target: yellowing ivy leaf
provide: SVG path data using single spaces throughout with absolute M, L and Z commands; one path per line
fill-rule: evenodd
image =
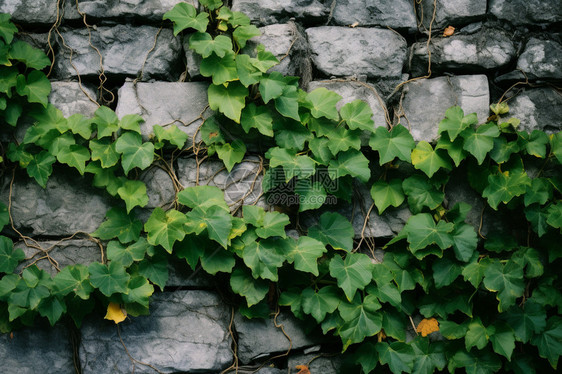
M 311 374 L 311 373 L 308 366 L 306 365 L 297 365 L 294 367 L 300 371 L 296 374 Z
M 431 319 L 423 319 L 418 325 L 416 330 L 419 334 L 420 332 L 423 338 L 432 333 L 439 331 L 439 325 L 438 321 L 434 318 L 429 318 Z
M 107 313 L 104 318 L 105 319 L 111 320 L 115 322 L 115 324 L 118 324 L 126 319 L 127 316 L 125 312 L 121 309 L 120 305 L 116 303 L 110 302 L 107 308 Z

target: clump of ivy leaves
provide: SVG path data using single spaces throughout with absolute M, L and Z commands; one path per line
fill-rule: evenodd
M 244 135 L 271 146 L 266 154 L 269 166 L 262 185 L 265 193 L 288 181 L 310 188 L 298 188 L 302 197 L 335 195 L 341 201 L 350 202 L 353 183 L 367 183 L 379 214 L 407 205 L 412 213 L 402 231 L 385 245 L 383 262 L 355 247 L 353 225 L 338 213 L 304 198 L 298 212 L 318 210 L 319 223 L 302 231 L 297 239 L 286 235 L 286 228 L 297 227 L 293 216 L 247 204 L 233 216 L 221 190 L 211 186 L 189 187 L 177 193 L 177 209 L 155 209 L 145 224 L 135 217 L 135 208 L 147 205 L 146 185 L 134 177 L 170 152 L 188 148 L 188 136 L 176 127 L 154 127 L 154 138 L 144 142 L 140 129 L 142 118 L 133 114 L 119 119 L 108 107 L 100 107 L 91 119 L 78 114 L 66 118 L 47 101 L 51 83 L 41 70 L 51 63 L 43 53 L 12 37 L 17 30 L 6 15 L 0 15 L 0 122 L 13 127 L 21 124 L 24 112 L 35 120 L 21 142 L 10 142 L 4 154 L 44 188 L 56 162 L 93 176 L 93 185 L 106 190 L 116 200 L 105 221 L 92 235 L 106 242 L 107 262 L 64 267 L 54 278 L 34 265 L 13 273 L 25 256 L 7 236 L 0 236 L 0 331 L 7 332 L 20 323 L 31 325 L 38 314 L 54 324 L 66 313 L 79 325 L 98 299 L 104 305 L 118 305 L 133 316 L 147 314 L 155 285 L 162 290 L 168 278 L 167 265 L 170 254 L 185 260 L 192 269 L 198 266 L 210 274 L 227 273 L 233 293 L 241 296 L 241 312 L 248 317 L 268 315 L 271 296 L 299 318 L 316 322 L 325 334 L 338 335 L 350 363 L 367 374 L 386 364 L 393 373 L 464 369 L 469 373 L 493 373 L 502 369 L 524 373 L 556 369 L 562 349 L 562 301 L 560 273 L 562 210 L 562 134 L 517 131 L 517 119 L 502 120 L 509 107 L 504 103 L 490 106 L 495 114 L 482 125 L 474 113 L 465 116 L 460 107 L 449 108 L 439 126 L 440 139 L 433 145 L 421 140 L 417 144 L 404 126 L 374 127 L 370 107 L 359 99 L 335 109 L 342 97 L 322 87 L 307 93 L 298 87 L 299 78 L 268 71 L 279 61 L 261 45 L 249 54 L 243 52 L 249 39 L 261 33 L 244 14 L 232 11 L 218 0 L 199 0 L 202 10 L 181 2 L 163 16 L 173 22 L 175 36 L 185 31 L 191 48 L 202 57 L 200 74 L 211 79 L 207 97 L 215 115 L 205 121 L 200 130 L 208 155 L 218 155 L 229 172 L 247 153 Z M 453 175 L 463 175 L 490 208 L 510 218 L 485 237 L 465 220 L 472 207 L 462 202 L 448 207 L 443 190 Z M 330 192 L 313 177 L 326 168 L 341 188 Z M 420 335 L 406 336 L 413 315 L 423 317 Z M 6 206 L 2 206 L 0 225 L 10 224 Z M 281 182 L 272 174 L 285 176 Z

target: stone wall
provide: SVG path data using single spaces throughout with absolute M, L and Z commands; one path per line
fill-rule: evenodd
M 399 123 L 408 127 L 416 140 L 435 141 L 438 123 L 448 106 L 460 105 L 466 113 L 476 112 L 481 122 L 489 116 L 489 104 L 506 95 L 513 116 L 520 119 L 523 130 L 562 131 L 562 32 L 562 0 L 424 0 L 419 3 L 407 0 L 231 0 L 232 9 L 247 13 L 264 34 L 246 47 L 249 51 L 261 42 L 282 61 L 274 70 L 302 77 L 303 88 L 327 87 L 345 97 L 341 104 L 360 98 L 371 104 L 376 127 Z M 51 329 L 41 327 L 0 336 L 0 370 L 4 373 L 73 373 L 100 373 L 155 372 L 220 373 L 234 363 L 234 347 L 240 364 L 256 370 L 265 359 L 282 355 L 256 371 L 262 374 L 296 372 L 295 365 L 305 364 L 320 353 L 330 352 L 331 343 L 283 311 L 275 320 L 247 320 L 221 298 L 221 287 L 229 287 L 218 280 L 186 270 L 185 264 L 170 264 L 170 278 L 164 291 L 153 296 L 150 316 L 129 319 L 117 327 L 94 313 L 78 331 L 61 324 Z M 180 0 L 77 0 L 56 1 L 52 0 L 1 0 L 0 12 L 9 13 L 23 32 L 19 37 L 41 48 L 54 51 L 55 61 L 52 70 L 53 89 L 50 100 L 67 115 L 78 113 L 91 116 L 100 103 L 113 106 L 120 117 L 134 113 L 144 116 L 143 133 L 148 138 L 155 124 L 177 123 L 188 134 L 193 136 L 205 115 L 207 84 L 198 72 L 198 57 L 186 47 L 189 35 L 174 37 L 169 23 L 161 23 L 162 15 Z M 62 242 L 58 240 L 80 232 L 92 233 L 102 221 L 112 202 L 106 195 L 71 175 L 51 177 L 45 190 L 24 176 L 17 176 L 12 187 L 12 213 L 16 229 L 38 241 L 60 265 L 98 261 L 101 252 L 96 244 L 78 237 Z M 202 163 L 200 183 L 243 188 L 258 165 L 250 156 L 228 175 L 216 160 Z M 149 187 L 149 208 L 168 205 L 174 198 L 174 184 L 166 173 L 154 167 L 140 177 Z M 364 234 L 374 239 L 397 234 L 409 216 L 408 209 L 393 211 L 380 217 L 373 211 Z M 341 211 L 353 220 L 359 238 L 366 212 L 372 201 L 366 188 L 357 186 L 355 199 L 360 208 Z M 461 179 L 445 193 L 450 201 L 468 200 L 479 212 L 482 202 L 471 193 Z M 315 359 L 310 366 L 313 373 L 341 373 L 339 358 L 333 355 Z M 188 157 L 177 160 L 177 176 L 184 186 L 195 185 L 194 160 Z M 8 202 L 9 178 L 4 178 L 1 201 Z M 56 270 L 44 259 L 37 264 L 52 273 Z M 30 259 L 37 250 L 19 243 Z M 456 28 L 451 36 L 442 35 L 448 25 Z M 484 217 L 484 232 L 494 217 Z M 291 343 L 276 325 L 282 324 Z

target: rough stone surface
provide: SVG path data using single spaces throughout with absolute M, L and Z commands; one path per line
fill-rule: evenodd
M 311 373 L 334 374 L 338 374 L 342 373 L 342 365 L 341 358 L 336 356 L 332 357 L 318 357 L 317 358 L 318 354 L 311 354 L 307 355 L 299 355 L 289 356 L 288 363 L 289 373 L 292 374 L 299 372 L 295 367 L 298 365 L 305 365 L 310 362 L 309 369 Z
M 432 26 L 433 30 L 450 25 L 456 26 L 460 24 L 465 24 L 477 19 L 482 18 L 486 14 L 487 4 L 487 0 L 436 0 L 435 20 Z M 424 0 L 418 8 L 418 18 L 422 19 L 423 25 L 428 29 L 434 12 L 434 1 L 430 0 Z
M 406 58 L 406 40 L 398 34 L 388 29 L 366 28 L 351 28 L 325 26 L 306 29 L 308 37 L 314 65 L 325 75 L 348 76 L 359 74 L 364 74 L 371 78 L 396 78 L 401 76 L 403 64 Z
M 326 21 L 329 15 L 331 0 L 285 0 L 281 1 L 271 0 L 233 0 L 232 5 L 232 10 L 242 12 L 248 15 L 254 23 L 265 25 L 284 22 L 293 17 L 307 23 L 314 23 L 322 20 Z
M 271 353 L 282 353 L 287 351 L 290 345 L 289 341 L 279 328 L 275 327 L 273 319 L 248 319 L 236 313 L 234 323 L 238 336 L 238 356 L 242 363 L 248 363 L 254 358 Z M 278 324 L 282 324 L 285 331 L 292 341 L 292 349 L 299 349 L 317 344 L 320 340 L 319 336 L 305 333 L 305 327 L 302 322 L 291 315 L 287 313 L 280 313 L 277 319 Z
M 59 324 L 52 328 L 45 328 L 35 327 L 13 332 L 13 338 L 8 334 L 0 334 L 0 364 L 2 373 L 7 374 L 35 374 L 39 373 L 58 374 L 68 374 L 75 373 L 75 369 L 72 357 L 73 354 L 66 327 Z
M 107 19 L 114 18 L 120 21 L 132 19 L 137 19 L 156 22 L 161 21 L 164 13 L 171 9 L 178 3 L 183 2 L 190 3 L 197 6 L 197 1 L 193 0 L 138 0 L 134 1 L 110 0 L 78 0 L 78 4 L 80 12 L 94 18 L 101 19 Z M 82 19 L 81 15 L 77 12 L 75 0 L 66 1 L 65 12 L 65 19 Z
M 140 82 L 135 85 L 131 82 L 126 82 L 118 91 L 118 104 L 115 112 L 120 118 L 128 114 L 137 114 L 142 116 L 146 122 L 141 124 L 141 131 L 146 141 L 152 132 L 153 126 L 157 124 L 163 126 L 173 124 L 189 135 L 187 146 L 191 145 L 192 137 L 202 123 L 201 116 L 210 112 L 205 110 L 208 104 L 207 97 L 207 91 L 208 83 L 200 82 L 162 82 L 144 83 Z
M 162 293 L 154 295 L 151 302 L 150 315 L 133 318 L 120 324 L 121 336 L 129 353 L 133 358 L 153 366 L 163 373 L 184 372 L 219 372 L 231 364 L 233 357 L 230 347 L 231 339 L 228 330 L 228 323 L 231 313 L 217 295 L 206 291 L 177 291 L 172 293 Z M 83 373 L 131 373 L 134 367 L 120 341 L 117 328 L 112 322 L 100 320 L 86 320 L 82 328 L 82 338 L 80 348 L 80 356 Z M 137 363 L 134 372 L 139 373 L 154 373 L 153 369 Z
M 57 10 L 57 2 L 50 0 L 3 0 L 0 3 L 0 13 L 7 13 L 11 14 L 11 20 L 18 23 L 41 24 L 51 24 L 55 22 Z
M 181 56 L 181 44 L 179 38 L 174 37 L 171 29 L 162 29 L 159 34 L 159 28 L 150 26 L 136 26 L 116 25 L 112 27 L 99 27 L 91 29 L 92 43 L 100 52 L 103 58 L 103 68 L 106 75 L 121 75 L 136 77 L 142 72 L 142 79 L 157 78 L 168 80 L 177 80 L 182 69 L 177 70 Z M 100 58 L 97 52 L 89 45 L 87 29 L 67 29 L 60 32 L 65 42 L 73 50 L 72 61 L 76 69 L 70 64 L 70 51 L 59 42 L 59 50 L 56 57 L 54 74 L 59 78 L 64 79 L 78 76 L 97 76 L 100 72 Z M 154 42 L 158 33 L 158 38 L 155 47 Z
M 431 69 L 433 73 L 446 72 L 481 72 L 502 67 L 514 59 L 516 54 L 516 50 L 513 39 L 508 33 L 499 29 L 484 28 L 473 34 L 467 34 L 459 33 L 447 38 L 439 37 L 434 37 L 430 43 L 431 57 Z M 419 42 L 413 44 L 413 54 L 411 62 L 411 72 L 413 76 L 422 76 L 427 74 L 428 60 L 427 42 Z
M 528 89 L 516 96 L 508 102 L 510 109 L 509 116 L 514 117 L 520 120 L 519 130 L 525 130 L 531 132 L 534 130 L 542 130 L 548 133 L 554 133 L 562 130 L 562 95 L 553 88 L 549 87 Z
M 144 208 L 152 209 L 157 207 L 161 207 L 166 210 L 175 199 L 175 192 L 172 180 L 168 173 L 159 167 L 155 166 L 141 173 L 140 180 L 146 184 L 147 190 L 147 194 L 149 199 L 148 203 Z
M 96 100 L 97 96 L 96 92 L 88 84 L 83 84 L 81 89 L 79 82 L 71 82 L 55 81 L 51 82 L 52 90 L 49 96 L 49 102 L 61 110 L 64 116 L 67 117 L 77 113 L 81 114 L 87 117 L 93 117 L 95 112 L 98 108 L 98 105 L 91 100 Z
M 43 258 L 46 251 L 52 259 L 57 262 L 59 269 L 63 268 L 70 265 L 81 264 L 87 266 L 91 263 L 101 261 L 101 248 L 94 242 L 89 240 L 71 239 L 72 240 L 62 241 L 28 242 L 28 244 L 39 245 L 42 250 L 28 246 L 22 241 L 15 244 L 14 248 L 21 248 L 24 252 L 28 260 L 22 262 L 16 270 L 17 272 L 33 262 L 41 269 L 54 276 L 58 272 L 56 268 L 47 258 Z
M 538 24 L 562 22 L 562 0 L 551 0 L 547 1 L 537 0 L 490 0 L 489 5 L 489 12 L 501 19 L 506 20 L 516 25 L 529 24 Z
M 333 12 L 333 21 L 340 25 L 349 25 L 368 26 L 387 26 L 398 29 L 415 29 L 417 25 L 413 2 L 408 0 L 381 0 L 377 1 L 367 0 L 337 0 Z
M 484 122 L 488 115 L 490 98 L 487 76 L 483 75 L 460 76 L 444 77 L 415 81 L 408 84 L 402 105 L 406 119 L 402 121 L 403 125 L 409 127 L 415 141 L 424 140 L 430 142 L 437 138 L 438 130 L 438 124 L 444 117 L 445 112 L 450 106 L 458 105 L 464 110 L 465 114 L 476 112 L 480 121 Z
M 562 44 L 552 40 L 540 40 L 532 37 L 527 43 L 523 52 L 520 56 L 517 63 L 517 67 L 527 74 L 530 79 L 557 80 L 562 80 Z
M 103 222 L 106 212 L 111 205 L 101 190 L 96 190 L 84 179 L 66 175 L 60 170 L 55 170 L 49 179 L 44 189 L 26 175 L 17 177 L 13 185 L 12 198 L 12 213 L 15 227 L 23 233 L 32 236 L 45 235 L 66 237 L 78 232 L 92 233 Z M 9 180 L 6 176 L 1 194 L 1 201 L 8 205 L 9 189 Z

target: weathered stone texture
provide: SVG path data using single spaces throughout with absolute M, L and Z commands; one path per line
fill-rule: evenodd
M 311 373 L 334 374 L 338 374 L 342 373 L 342 362 L 341 358 L 337 356 L 325 357 L 318 357 L 317 358 L 318 354 L 310 354 L 306 355 L 298 355 L 290 356 L 288 360 L 288 366 L 290 370 L 295 370 L 290 373 L 297 372 L 294 368 L 298 365 L 306 365 L 310 362 L 309 369 Z
M 418 18 L 422 20 L 423 25 L 427 28 L 429 28 L 435 9 L 435 18 L 432 26 L 433 30 L 450 25 L 456 26 L 460 24 L 465 24 L 485 16 L 487 7 L 487 0 L 423 0 L 418 7 Z
M 562 80 L 562 44 L 552 40 L 543 40 L 531 38 L 527 43 L 523 52 L 520 56 L 517 63 L 517 67 L 527 74 L 530 79 L 555 80 Z
M 154 366 L 162 373 L 187 372 L 191 373 L 212 372 L 219 372 L 231 364 L 233 357 L 230 347 L 231 339 L 228 330 L 228 323 L 230 319 L 230 311 L 215 293 L 204 291 L 175 291 L 177 292 L 155 294 L 151 300 L 150 315 L 133 318 L 120 324 L 121 337 L 130 355 L 135 359 Z M 83 373 L 130 373 L 133 369 L 133 364 L 120 341 L 117 328 L 112 322 L 100 320 L 86 320 L 83 325 L 80 352 Z M 139 373 L 153 373 L 153 369 L 137 363 L 134 372 Z
M 141 124 L 141 130 L 145 141 L 153 133 L 153 125 L 165 126 L 173 124 L 190 136 L 187 146 L 191 145 L 193 136 L 202 122 L 201 116 L 210 112 L 205 110 L 208 104 L 207 97 L 207 91 L 208 83 L 204 82 L 168 82 L 140 83 L 126 82 L 118 91 L 118 104 L 115 113 L 120 117 L 129 114 L 137 114 L 142 116 L 146 122 Z
M 552 87 L 543 87 L 541 88 L 528 89 L 516 96 L 508 102 L 510 109 L 508 116 L 518 118 L 521 122 L 518 128 L 520 130 L 525 130 L 531 132 L 534 130 L 542 130 L 551 133 L 557 132 L 562 130 L 562 95 Z
M 290 342 L 280 329 L 275 326 L 273 319 L 248 319 L 236 313 L 234 322 L 238 336 L 238 356 L 242 363 L 248 363 L 253 359 L 259 356 L 262 357 L 272 353 L 286 353 L 290 346 Z M 320 339 L 318 335 L 312 334 L 306 334 L 303 322 L 298 320 L 290 314 L 282 313 L 277 318 L 277 323 L 282 324 L 285 331 L 291 339 L 292 345 L 292 349 L 297 349 L 315 345 L 319 343 Z
M 178 68 L 181 57 L 181 44 L 179 38 L 174 37 L 171 29 L 163 29 L 159 32 L 158 27 L 146 26 L 136 26 L 116 25 L 112 27 L 98 27 L 91 30 L 91 44 L 99 50 L 103 59 L 103 70 L 106 75 L 121 75 L 136 77 L 142 72 L 142 79 L 158 78 L 168 80 L 177 80 L 182 70 Z M 55 74 L 60 80 L 78 76 L 96 76 L 101 72 L 100 57 L 95 49 L 90 47 L 88 29 L 66 29 L 61 32 L 65 44 L 73 49 L 71 65 L 70 60 L 70 52 L 59 39 L 59 49 L 55 59 Z M 156 36 L 158 40 L 154 46 Z
M 40 373 L 51 374 L 70 374 L 75 373 L 75 368 L 72 357 L 73 353 L 69 338 L 67 329 L 63 326 L 59 324 L 52 328 L 41 328 L 35 327 L 13 332 L 13 338 L 8 334 L 0 334 L 0 367 L 3 374 L 36 374 Z
M 331 1 L 327 0 L 285 0 L 281 1 L 273 0 L 233 0 L 232 5 L 232 10 L 242 12 L 249 16 L 253 22 L 264 25 L 281 23 L 293 17 L 307 23 L 312 23 L 328 19 Z
M 314 65 L 325 75 L 348 76 L 364 74 L 371 78 L 399 78 L 402 73 L 402 68 L 407 55 L 406 41 L 403 37 L 393 31 L 387 29 L 367 28 L 352 28 L 324 26 L 306 29 L 308 37 Z
M 384 0 L 380 1 L 364 0 L 338 0 L 335 4 L 333 12 L 333 21 L 340 25 L 375 26 L 387 26 L 399 29 L 415 29 L 417 25 L 413 2 L 408 0 Z
M 166 210 L 175 198 L 175 189 L 171 178 L 169 174 L 161 168 L 157 166 L 154 166 L 142 173 L 139 179 L 147 185 L 147 194 L 149 199 L 148 203 L 144 208 L 151 208 L 161 207 Z
M 538 24 L 562 22 L 562 0 L 490 0 L 489 5 L 489 12 L 501 19 L 506 20 L 515 25 L 530 24 Z
M 193 0 L 138 0 L 134 1 L 110 0 L 78 0 L 78 6 L 81 13 L 89 17 L 100 19 L 109 19 L 113 18 L 122 22 L 125 19 L 140 19 L 146 21 L 158 22 L 162 20 L 164 13 L 171 9 L 177 4 L 181 2 L 185 2 L 197 6 L 197 1 Z M 65 19 L 81 19 L 82 17 L 78 12 L 75 0 L 67 0 L 65 5 Z
M 93 117 L 95 112 L 99 106 L 95 103 L 97 96 L 96 92 L 87 84 L 82 84 L 82 88 L 78 82 L 70 82 L 54 81 L 51 82 L 52 90 L 49 96 L 49 102 L 61 110 L 64 116 L 67 117 L 77 113 L 81 114 L 87 117 Z
M 402 105 L 406 119 L 402 120 L 403 125 L 409 128 L 416 141 L 423 140 L 430 142 L 436 140 L 438 133 L 438 124 L 444 117 L 445 112 L 450 106 L 458 105 L 464 110 L 465 114 L 476 112 L 479 120 L 483 122 L 488 117 L 490 97 L 487 77 L 483 75 L 463 75 L 465 76 L 442 77 L 415 81 L 408 84 Z
M 0 13 L 7 13 L 11 14 L 11 19 L 13 22 L 34 24 L 51 24 L 55 22 L 57 14 L 57 1 L 49 0 L 2 0 L 0 3 Z
M 446 72 L 481 72 L 502 67 L 509 63 L 515 58 L 516 50 L 512 37 L 506 32 L 499 29 L 484 28 L 473 34 L 467 34 L 459 33 L 447 38 L 439 37 L 433 37 L 430 44 L 431 58 L 431 69 L 433 73 Z M 414 77 L 426 75 L 429 55 L 426 42 L 419 42 L 413 44 L 413 54 L 411 62 L 411 73 Z

